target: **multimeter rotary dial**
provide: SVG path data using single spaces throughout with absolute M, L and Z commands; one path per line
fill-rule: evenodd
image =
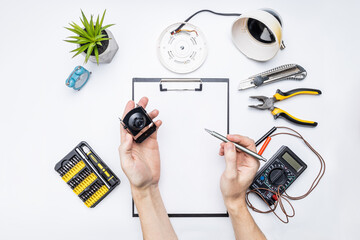
M 269 182 L 274 185 L 281 185 L 285 183 L 287 179 L 285 174 L 285 170 L 280 168 L 274 168 L 269 174 Z
M 274 163 L 267 168 L 264 174 L 265 180 L 266 185 L 271 189 L 275 191 L 277 191 L 277 187 L 281 185 L 287 187 L 293 181 L 295 177 L 293 173 L 282 163 L 280 161 L 276 160 Z

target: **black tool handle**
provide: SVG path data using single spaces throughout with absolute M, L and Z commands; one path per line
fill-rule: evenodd
M 279 89 L 277 90 L 275 96 L 274 94 L 274 98 L 278 101 L 280 101 L 294 96 L 302 94 L 313 95 L 319 95 L 322 93 L 321 91 L 317 89 L 303 88 L 297 88 L 299 89 L 295 89 L 285 92 L 283 92 Z
M 275 119 L 279 118 L 277 117 L 282 117 L 292 122 L 300 125 L 316 127 L 318 124 L 317 122 L 305 120 L 300 119 L 293 116 L 287 112 L 279 108 L 276 108 L 276 106 L 272 112 L 271 112 Z

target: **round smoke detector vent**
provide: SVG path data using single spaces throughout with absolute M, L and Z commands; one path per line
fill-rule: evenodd
M 199 68 L 203 64 L 206 59 L 208 51 L 206 42 L 205 38 L 203 34 L 198 28 L 191 24 L 187 23 L 176 23 L 166 28 L 159 37 L 157 49 L 159 59 L 163 66 L 172 71 L 176 73 L 188 73 L 193 71 Z M 174 30 L 178 28 L 181 24 L 185 24 L 178 33 L 171 34 Z

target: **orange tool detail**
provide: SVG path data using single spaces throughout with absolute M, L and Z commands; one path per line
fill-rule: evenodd
M 263 145 L 258 153 L 260 155 L 262 155 L 264 151 L 269 143 L 271 139 L 271 137 L 267 137 Z

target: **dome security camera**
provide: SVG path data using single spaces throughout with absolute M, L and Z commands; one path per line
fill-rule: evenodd
M 268 9 L 264 9 L 260 10 L 257 10 L 243 14 L 232 24 L 232 40 L 236 47 L 246 56 L 251 59 L 259 61 L 265 61 L 269 60 L 275 56 L 279 49 L 285 48 L 282 39 L 282 22 L 280 16 L 274 10 Z

